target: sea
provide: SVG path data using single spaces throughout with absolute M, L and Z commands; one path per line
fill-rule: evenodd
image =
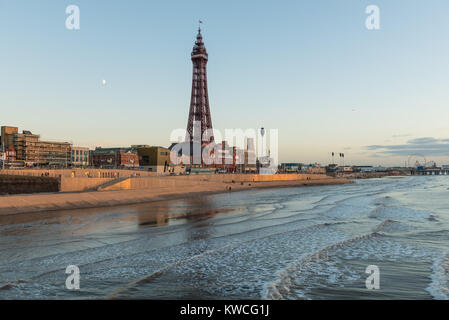
M 372 299 L 449 299 L 449 176 L 416 176 L 358 180 L 351 184 L 286 188 L 260 189 L 201 196 L 190 196 L 184 199 L 151 202 L 143 204 L 89 209 L 67 210 L 0 216 L 0 299 L 261 299 L 265 300 Z

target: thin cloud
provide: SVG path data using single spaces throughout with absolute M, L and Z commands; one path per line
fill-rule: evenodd
M 427 156 L 449 156 L 449 139 L 439 139 L 431 137 L 424 137 L 422 138 L 418 138 L 407 141 L 408 142 L 404 144 L 388 145 L 374 145 L 366 146 L 365 149 L 370 150 L 375 152 L 386 156 L 390 155 L 399 156 L 406 156 L 414 154 L 421 154 Z
M 393 138 L 398 138 L 409 137 L 412 135 L 410 134 L 396 134 L 391 137 Z

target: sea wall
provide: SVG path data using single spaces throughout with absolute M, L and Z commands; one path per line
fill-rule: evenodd
M 114 178 L 95 178 L 79 177 L 75 178 L 67 177 L 61 177 L 60 190 L 58 191 L 65 192 L 75 192 L 91 190 L 95 189 L 103 184 L 107 182 L 114 181 Z
M 86 178 L 84 177 L 95 178 L 110 178 L 129 177 L 134 175 L 145 176 L 156 176 L 158 173 L 153 172 L 138 170 L 116 169 L 90 169 L 74 168 L 72 169 L 8 169 L 0 170 L 0 175 L 12 175 L 35 176 L 41 176 L 54 177 L 58 178 L 63 177 Z
M 240 181 L 247 182 L 262 182 L 283 181 L 296 181 L 317 180 L 321 180 L 330 178 L 326 175 L 322 174 L 275 174 L 271 175 L 257 174 L 231 174 L 229 175 L 219 175 L 214 179 L 221 179 L 225 182 L 230 182 L 235 181 L 242 182 Z
M 160 189 L 183 188 L 187 189 L 201 185 L 226 184 L 273 182 L 301 182 L 306 183 L 309 181 L 321 181 L 333 179 L 325 175 L 315 174 L 280 174 L 270 175 L 248 174 L 213 174 L 209 175 L 174 176 L 140 177 L 132 177 L 100 189 L 102 191 L 131 190 L 154 189 Z
M 7 176 L 30 177 L 35 177 L 56 178 L 59 182 L 59 190 L 55 191 L 68 192 L 75 192 L 91 190 L 108 182 L 133 176 L 150 177 L 155 177 L 157 173 L 145 171 L 114 169 L 85 169 L 75 168 L 73 169 L 54 169 L 50 170 L 46 169 L 10 169 L 0 170 L 0 177 Z M 42 191 L 37 190 L 36 192 L 47 192 L 46 190 Z
M 11 194 L 25 194 L 34 193 L 55 192 L 59 192 L 59 181 L 57 178 L 47 177 L 21 176 L 4 175 L 0 175 L 0 195 Z
M 38 188 L 29 188 L 29 192 L 77 192 L 99 190 L 103 191 L 126 190 L 140 190 L 153 189 L 164 190 L 174 188 L 187 190 L 198 185 L 209 185 L 219 183 L 227 183 L 231 184 L 238 183 L 279 182 L 283 182 L 293 181 L 298 182 L 317 181 L 329 179 L 329 176 L 318 174 L 280 174 L 270 175 L 248 174 L 194 174 L 187 176 L 159 176 L 155 173 L 151 172 L 128 170 L 98 169 L 64 169 L 60 170 L 28 169 L 16 170 L 0 170 L 0 178 L 8 174 L 20 177 L 26 177 L 53 178 L 59 180 L 59 189 L 55 191 L 54 187 L 49 189 L 45 187 L 41 190 Z M 21 189 L 17 186 L 8 185 L 11 187 L 11 195 L 16 193 Z M 4 189 L 9 190 L 5 185 Z

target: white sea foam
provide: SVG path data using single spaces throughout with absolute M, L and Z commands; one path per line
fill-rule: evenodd
M 374 261 L 378 261 L 382 263 L 391 263 L 401 266 L 404 261 L 428 261 L 433 253 L 412 244 L 400 243 L 384 237 L 379 237 L 374 234 L 347 240 L 295 262 L 279 273 L 276 280 L 266 285 L 263 298 L 268 299 L 315 299 L 314 291 L 324 288 L 332 288 L 340 290 L 345 287 L 359 289 L 363 289 L 366 277 L 363 267 L 364 261 L 367 265 Z M 403 283 L 402 286 L 410 286 L 410 290 L 417 290 L 413 281 L 409 283 Z M 392 297 L 399 298 L 402 293 L 398 292 Z M 335 294 L 332 298 L 339 298 Z
M 369 217 L 373 218 L 384 219 L 393 219 L 401 221 L 407 220 L 411 221 L 434 220 L 439 216 L 434 212 L 425 210 L 417 210 L 406 207 L 396 206 L 390 206 L 380 205 L 370 212 Z
M 308 283 L 310 283 L 307 278 L 311 273 L 323 276 L 331 276 L 326 279 L 327 284 L 328 283 L 336 282 L 336 278 L 338 274 L 330 271 L 331 268 L 336 268 L 335 262 L 327 259 L 330 252 L 346 246 L 354 242 L 357 242 L 366 239 L 377 237 L 384 227 L 385 227 L 395 222 L 390 220 L 386 220 L 375 228 L 374 232 L 349 239 L 337 242 L 298 260 L 289 265 L 288 267 L 278 273 L 276 280 L 266 285 L 263 295 L 263 298 L 270 299 L 287 299 L 292 284 L 297 280 L 297 285 L 295 292 L 301 297 L 306 297 L 305 292 L 298 287 L 303 286 Z M 282 288 L 289 288 L 288 292 Z M 352 273 L 350 277 L 355 277 Z M 317 285 L 315 281 L 313 285 Z
M 449 300 L 449 250 L 439 257 L 435 259 L 432 267 L 431 282 L 429 286 L 426 290 L 436 299 L 443 300 Z

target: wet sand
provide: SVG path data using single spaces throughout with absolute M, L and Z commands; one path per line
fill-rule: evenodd
M 78 192 L 72 193 L 50 193 L 26 195 L 18 195 L 4 196 L 0 197 L 0 215 L 10 215 L 23 213 L 88 208 L 107 207 L 119 205 L 135 204 L 155 201 L 188 198 L 203 195 L 230 192 L 260 188 L 272 188 L 329 185 L 350 183 L 350 180 L 342 178 L 333 178 L 329 177 L 315 180 L 272 181 L 256 182 L 237 182 L 233 183 L 216 181 L 187 188 L 162 187 L 153 189 L 133 190 L 105 191 Z

